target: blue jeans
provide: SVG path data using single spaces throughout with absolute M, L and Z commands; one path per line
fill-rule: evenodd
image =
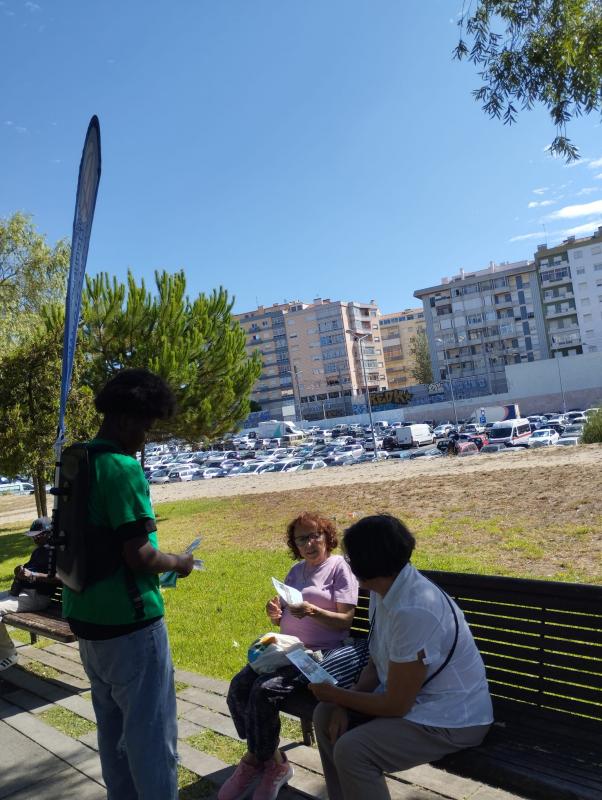
M 92 700 L 98 725 L 98 740 L 103 776 L 108 792 L 108 800 L 177 800 L 177 717 L 173 667 L 165 623 L 162 619 L 147 627 L 128 635 L 100 641 L 80 639 L 79 645 L 82 662 L 91 683 Z

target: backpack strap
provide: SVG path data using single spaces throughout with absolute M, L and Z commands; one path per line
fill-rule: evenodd
M 455 627 L 455 633 L 452 645 L 444 661 L 435 672 L 424 681 L 421 688 L 423 688 L 431 681 L 441 673 L 451 660 L 455 651 L 459 634 L 459 625 L 457 615 L 452 602 L 447 594 L 434 582 L 427 578 L 434 586 L 436 586 L 443 595 L 447 602 L 453 615 Z

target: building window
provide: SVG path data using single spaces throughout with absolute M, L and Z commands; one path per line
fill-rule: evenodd
M 584 275 L 585 273 L 585 267 L 577 267 L 576 270 L 576 274 L 579 275 Z
M 576 250 L 574 251 L 573 252 L 573 258 L 577 260 L 578 259 L 582 259 L 583 257 L 583 252 L 580 250 Z

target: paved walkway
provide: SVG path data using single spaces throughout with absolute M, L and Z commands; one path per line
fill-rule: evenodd
M 88 692 L 89 686 L 78 655 L 77 646 L 54 643 L 43 649 L 24 645 L 19 648 L 20 664 L 0 673 L 0 800 L 56 800 L 73 797 L 79 800 L 101 800 L 106 797 L 98 756 L 95 731 L 75 739 L 50 726 L 41 716 L 42 712 L 57 707 L 65 708 L 94 723 L 94 715 Z M 199 778 L 182 793 L 182 799 L 215 798 L 217 789 L 230 774 L 232 767 L 212 756 L 193 747 L 187 740 L 193 735 L 209 730 L 237 739 L 225 702 L 226 683 L 177 669 L 176 680 L 185 685 L 178 690 L 180 753 L 182 765 Z M 429 767 L 424 766 L 390 777 L 389 786 L 393 800 L 521 800 L 518 796 Z M 317 749 L 283 739 L 283 747 L 295 768 L 295 775 L 288 788 L 282 790 L 278 800 L 300 800 L 304 797 L 326 800 L 325 788 Z M 42 664 L 53 669 L 53 679 L 42 678 L 26 667 L 36 669 Z

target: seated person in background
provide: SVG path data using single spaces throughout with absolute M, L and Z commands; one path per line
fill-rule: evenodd
M 316 735 L 330 800 L 387 800 L 390 796 L 382 773 L 399 771 L 437 760 L 450 753 L 480 744 L 492 723 L 492 706 L 483 661 L 461 610 L 441 589 L 415 569 L 409 561 L 415 545 L 414 537 L 398 519 L 385 514 L 362 518 L 344 533 L 344 547 L 348 561 L 362 588 L 370 591 L 370 659 L 353 690 L 327 684 L 310 684 L 310 689 L 320 702 L 313 713 Z
M 56 586 L 60 581 L 49 574 L 50 566 L 51 549 L 48 543 L 51 531 L 51 520 L 47 516 L 35 520 L 25 535 L 32 538 L 36 546 L 26 564 L 17 566 L 14 571 L 15 578 L 9 590 L 0 593 L 0 671 L 6 669 L 16 663 L 18 656 L 14 645 L 2 620 L 3 614 L 11 612 L 24 612 L 42 610 L 48 606 Z
M 273 625 L 279 625 L 282 633 L 298 637 L 310 650 L 321 650 L 326 658 L 340 658 L 350 676 L 349 683 L 340 678 L 342 685 L 349 685 L 358 670 L 360 657 L 352 646 L 342 646 L 349 632 L 357 600 L 357 582 L 343 557 L 331 554 L 338 543 L 334 524 L 326 517 L 313 513 L 303 513 L 290 523 L 287 530 L 287 544 L 294 558 L 300 561 L 291 568 L 284 582 L 302 592 L 303 604 L 288 606 L 276 596 L 267 603 L 266 610 Z M 279 669 L 273 674 L 257 674 L 248 664 L 231 681 L 227 701 L 238 735 L 247 741 L 247 751 L 234 773 L 222 787 L 218 795 L 219 800 L 233 800 L 249 796 L 254 783 L 253 800 L 274 800 L 281 787 L 293 776 L 293 770 L 285 756 L 279 749 L 280 722 L 279 709 L 287 697 L 300 686 L 298 669 L 292 665 Z

